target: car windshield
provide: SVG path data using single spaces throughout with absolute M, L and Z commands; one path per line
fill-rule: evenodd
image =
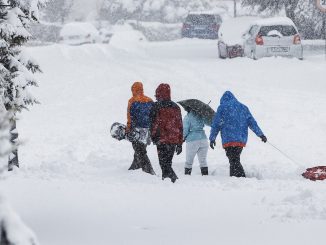
M 203 14 L 199 14 L 201 15 L 188 15 L 187 19 L 186 20 L 187 23 L 203 25 L 213 23 L 215 23 L 215 19 L 213 15 Z
M 292 36 L 296 34 L 298 34 L 297 33 L 296 29 L 292 26 L 288 25 L 275 25 L 271 26 L 263 26 L 260 28 L 259 35 L 262 36 L 267 36 L 269 32 L 274 31 L 274 30 L 279 32 L 284 36 Z

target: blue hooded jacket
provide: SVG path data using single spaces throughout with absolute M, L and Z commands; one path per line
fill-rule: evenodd
M 249 111 L 248 107 L 239 102 L 235 97 L 230 91 L 226 91 L 223 95 L 220 101 L 220 105 L 217 110 L 211 126 L 210 141 L 215 141 L 218 134 L 221 130 L 222 143 L 225 148 L 227 144 L 238 143 L 242 144 L 244 147 L 247 142 L 248 136 L 248 127 L 260 138 L 263 134 L 257 123 Z

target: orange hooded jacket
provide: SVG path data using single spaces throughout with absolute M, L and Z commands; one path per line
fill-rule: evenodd
M 148 128 L 150 127 L 150 122 L 149 117 L 151 109 L 152 109 L 153 103 L 152 99 L 144 95 L 143 84 L 140 82 L 136 82 L 132 85 L 131 89 L 133 97 L 128 100 L 127 119 L 127 133 L 131 128 L 135 127 Z

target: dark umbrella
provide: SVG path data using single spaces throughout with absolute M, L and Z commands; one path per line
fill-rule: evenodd
M 209 126 L 211 126 L 215 112 L 209 105 L 199 100 L 195 99 L 187 99 L 189 100 L 185 100 L 177 102 L 178 103 L 187 111 L 190 109 L 192 111 L 197 115 L 203 118 L 205 124 Z

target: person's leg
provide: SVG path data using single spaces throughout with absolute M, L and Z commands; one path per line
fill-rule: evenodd
M 139 166 L 141 166 L 142 170 L 147 173 L 154 175 L 155 175 L 155 173 L 153 169 L 150 161 L 148 157 L 146 147 L 147 149 L 147 145 L 140 142 L 138 143 L 137 144 L 137 153 L 139 160 Z
M 241 177 L 246 177 L 245 174 L 243 167 L 241 164 L 240 160 L 240 156 L 243 148 L 241 147 L 227 147 L 226 149 L 225 147 L 227 157 L 229 158 L 230 168 L 230 176 Z
M 200 142 L 200 146 L 197 153 L 199 164 L 200 162 L 200 166 L 202 175 L 208 175 L 207 157 L 208 148 L 208 144 L 207 140 L 201 140 Z
M 160 165 L 162 172 L 162 179 L 166 178 L 167 176 L 166 159 L 167 149 L 167 145 L 165 144 L 159 144 L 158 146 L 157 144 L 157 149 L 159 161 L 159 165 Z
M 129 169 L 127 170 L 134 170 L 138 169 L 142 167 L 141 162 L 141 147 L 140 143 L 136 142 L 132 142 L 132 146 L 134 150 L 134 158 L 132 163 Z
M 166 178 L 170 178 L 173 183 L 178 179 L 178 178 L 173 169 L 172 168 L 172 161 L 176 147 L 176 145 L 168 144 L 164 144 L 166 145 L 162 145 L 158 146 L 159 154 L 159 158 L 161 158 L 160 163 L 162 170 L 162 179 Z
M 185 174 L 187 175 L 191 175 L 192 168 L 194 159 L 196 154 L 198 150 L 198 143 L 197 141 L 193 141 L 191 142 L 187 142 L 186 145 L 186 155 L 185 170 Z

